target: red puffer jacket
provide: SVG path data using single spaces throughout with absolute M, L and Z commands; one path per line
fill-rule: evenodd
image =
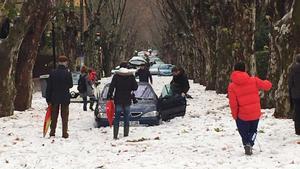
M 262 80 L 257 77 L 251 77 L 245 72 L 238 71 L 234 71 L 231 75 L 231 81 L 232 81 L 229 85 L 228 89 L 229 103 L 231 110 L 232 116 L 235 120 L 238 117 L 242 120 L 248 121 L 255 120 L 259 119 L 261 115 L 261 110 L 259 92 L 260 89 L 265 90 L 267 91 L 271 89 L 272 85 L 268 80 Z

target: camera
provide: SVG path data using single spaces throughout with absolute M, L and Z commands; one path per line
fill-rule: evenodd
M 131 96 L 132 103 L 135 104 L 139 102 L 137 100 L 134 93 L 132 93 Z

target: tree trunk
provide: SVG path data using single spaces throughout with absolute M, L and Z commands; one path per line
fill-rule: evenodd
M 287 14 L 276 24 L 274 28 L 275 34 L 274 34 L 276 41 L 272 45 L 279 53 L 276 58 L 278 58 L 281 66 L 280 75 L 280 76 L 275 93 L 275 101 L 276 99 L 275 106 L 276 106 L 274 116 L 277 117 L 283 118 L 287 117 L 291 118 L 293 114 L 292 109 L 291 111 L 290 106 L 288 92 L 288 77 L 294 58 L 295 54 L 300 53 L 300 27 L 296 24 L 300 22 L 294 19 L 298 17 L 294 17 L 298 11 L 299 14 L 300 4 L 299 0 L 296 0 L 292 10 Z M 276 55 L 277 53 L 272 54 Z
M 263 94 L 262 105 L 262 107 L 268 108 L 272 108 L 276 106 L 275 103 L 277 102 L 275 98 L 275 92 L 277 89 L 278 85 L 277 85 L 280 79 L 280 76 L 282 72 L 282 68 L 281 61 L 280 57 L 282 53 L 279 49 L 276 45 L 278 42 L 278 30 L 275 29 L 275 27 L 278 27 L 279 20 L 281 20 L 287 13 L 291 11 L 291 9 L 293 1 L 271 0 L 270 2 L 265 5 L 266 11 L 266 12 L 271 29 L 272 27 L 270 34 L 270 39 L 269 46 L 270 50 L 269 71 L 268 69 L 267 79 L 269 79 L 273 85 L 271 90 L 268 92 Z
M 32 74 L 33 69 L 37 55 L 40 41 L 41 37 L 50 18 L 51 7 L 48 0 L 43 0 L 47 2 L 40 1 L 40 6 L 36 7 L 40 10 L 37 10 L 39 17 L 34 20 L 33 25 L 29 29 L 25 36 L 23 41 L 19 52 L 16 70 L 15 84 L 16 88 L 16 97 L 14 101 L 15 110 L 23 111 L 31 107 L 33 87 Z
M 217 14 L 219 17 L 219 22 L 217 30 L 216 59 L 217 64 L 216 91 L 218 93 L 227 93 L 227 88 L 230 81 L 230 75 L 232 71 L 233 66 L 236 62 L 241 61 L 247 65 L 247 69 L 253 76 L 256 72 L 256 64 L 254 56 L 254 41 L 255 19 L 255 2 L 245 2 L 233 1 L 231 2 L 217 2 L 216 5 L 218 9 Z
M 215 89 L 217 93 L 226 93 L 227 91 L 228 84 L 230 80 L 229 78 L 232 70 L 232 64 L 234 59 L 232 55 L 232 48 L 233 36 L 232 31 L 227 28 L 218 27 L 217 30 L 216 54 L 216 65 L 217 69 L 216 74 L 216 84 Z
M 194 33 L 197 45 L 197 46 L 200 50 L 203 56 L 202 61 L 204 62 L 201 64 L 203 67 L 198 69 L 204 70 L 203 75 L 199 76 L 203 79 L 198 80 L 206 83 L 202 83 L 206 86 L 206 90 L 214 90 L 215 88 L 216 76 L 216 62 L 215 58 L 216 54 L 215 52 L 216 46 L 216 22 L 215 8 L 213 8 L 214 2 L 210 0 L 204 0 L 195 4 L 195 8 L 193 20 L 193 24 L 192 29 Z
M 21 10 L 21 14 L 14 25 L 11 29 L 9 34 L 7 38 L 0 43 L 0 60 L 2 61 L 0 69 L 0 96 L 1 94 L 0 101 L 0 117 L 3 117 L 13 115 L 14 107 L 14 101 L 16 92 L 15 85 L 15 76 L 16 62 L 18 58 L 19 49 L 21 45 L 23 39 L 26 33 L 32 22 L 33 17 L 35 17 L 35 11 L 36 9 L 33 1 L 23 3 Z

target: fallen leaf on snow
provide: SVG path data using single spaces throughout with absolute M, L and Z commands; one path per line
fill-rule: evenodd
M 153 139 L 155 140 L 160 140 L 160 137 L 158 136 Z
M 151 139 L 147 138 L 142 137 L 142 138 L 135 140 L 137 139 L 133 140 L 128 140 L 125 142 L 140 142 L 148 140 L 149 140 Z

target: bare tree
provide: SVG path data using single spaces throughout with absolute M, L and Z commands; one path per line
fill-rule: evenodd
M 9 34 L 7 38 L 2 40 L 0 44 L 0 60 L 2 61 L 0 69 L 0 82 L 1 80 L 0 89 L 0 96 L 1 94 L 0 103 L 0 117 L 9 116 L 13 114 L 14 108 L 14 101 L 16 92 L 15 85 L 15 76 L 16 64 L 18 57 L 19 50 L 22 42 L 27 31 L 30 27 L 34 18 L 39 17 L 36 12 L 37 6 L 41 0 L 30 0 L 25 2 L 24 2 L 21 8 L 20 12 L 20 16 L 13 17 L 14 26 L 10 30 Z M 7 1 L 1 9 L 7 9 L 10 7 L 12 7 L 14 2 L 10 1 L 10 2 Z M 4 16 L 8 16 L 7 12 Z
M 33 19 L 32 24 L 27 31 L 21 45 L 18 57 L 16 69 L 15 85 L 17 90 L 16 97 L 14 102 L 15 110 L 22 111 L 29 109 L 31 105 L 33 88 L 32 73 L 38 51 L 40 39 L 53 12 L 52 4 L 47 0 L 40 0 L 36 6 L 36 10 L 35 15 L 38 16 Z

